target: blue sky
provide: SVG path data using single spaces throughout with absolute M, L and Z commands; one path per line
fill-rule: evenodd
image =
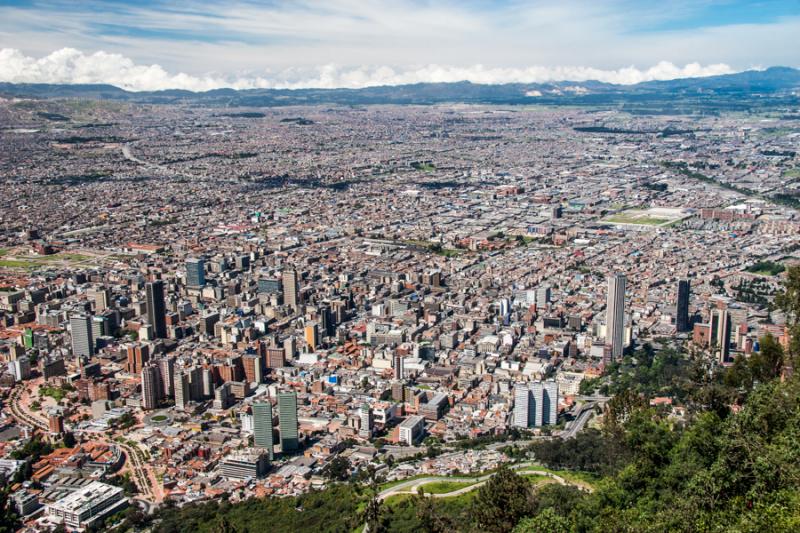
M 0 80 L 96 78 L 124 70 L 136 84 L 171 84 L 182 87 L 231 85 L 286 86 L 351 86 L 398 81 L 448 81 L 459 77 L 488 82 L 561 78 L 580 79 L 592 74 L 607 81 L 634 82 L 643 79 L 709 74 L 775 65 L 800 66 L 800 0 L 746 2 L 735 0 L 573 0 L 545 1 L 336 0 L 212 2 L 208 1 L 40 1 L 0 0 Z

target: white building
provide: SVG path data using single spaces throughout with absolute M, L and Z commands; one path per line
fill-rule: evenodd
M 408 445 L 412 446 L 421 438 L 424 433 L 424 417 L 417 415 L 409 417 L 399 425 L 399 441 Z
M 86 486 L 47 506 L 48 515 L 58 521 L 62 521 L 68 529 L 85 528 L 125 508 L 129 502 L 124 496 L 122 488 L 95 481 Z

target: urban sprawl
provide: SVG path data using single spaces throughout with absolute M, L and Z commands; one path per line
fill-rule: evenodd
M 785 317 L 770 304 L 800 245 L 800 219 L 795 209 L 800 182 L 799 137 L 778 115 L 648 116 L 587 109 L 472 105 L 292 107 L 250 110 L 88 101 L 0 100 L 0 390 L 0 471 L 13 486 L 11 501 L 31 532 L 59 525 L 80 531 L 131 505 L 150 511 L 166 502 L 296 495 L 330 483 L 325 471 L 336 458 L 345 457 L 353 470 L 371 467 L 387 482 L 416 476 L 483 472 L 512 460 L 503 449 L 509 440 L 568 439 L 599 422 L 609 397 L 602 392 L 604 369 L 642 346 L 683 347 L 723 366 L 757 350 L 765 334 L 786 343 Z M 685 413 L 669 396 L 650 399 L 679 420 Z M 51 444 L 34 462 L 18 452 Z M 491 443 L 481 447 L 453 446 L 468 441 Z

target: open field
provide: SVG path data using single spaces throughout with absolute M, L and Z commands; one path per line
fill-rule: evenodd
M 647 209 L 630 209 L 610 215 L 602 220 L 601 223 L 613 225 L 635 225 L 642 226 L 663 227 L 678 222 L 692 215 L 685 210 L 678 208 L 649 208 Z

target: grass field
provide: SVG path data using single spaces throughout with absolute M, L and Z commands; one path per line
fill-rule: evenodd
M 451 492 L 473 485 L 474 483 L 470 482 L 456 481 L 439 481 L 422 485 L 422 487 L 426 493 L 435 494 L 445 494 Z
M 645 214 L 633 213 L 619 213 L 603 220 L 606 222 L 618 224 L 627 224 L 646 225 L 657 226 L 667 224 L 672 220 L 665 218 L 652 217 Z
M 75 263 L 82 262 L 90 259 L 90 256 L 74 253 L 64 253 L 42 256 L 11 256 L 13 259 L 0 259 L 0 267 L 4 268 L 23 269 L 31 270 L 42 267 L 46 267 L 54 263 L 64 261 Z M 4 249 L 0 251 L 0 257 L 8 256 L 8 250 Z

